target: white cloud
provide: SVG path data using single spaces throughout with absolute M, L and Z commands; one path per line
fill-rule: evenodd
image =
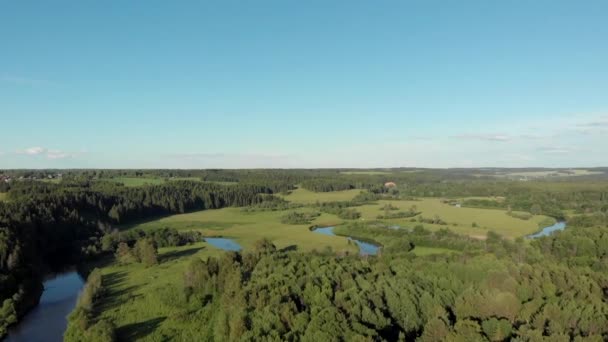
M 53 160 L 71 158 L 75 157 L 78 154 L 63 151 L 55 149 L 50 149 L 38 146 L 16 151 L 16 154 L 22 155 L 33 156 L 44 156 L 48 159 Z
M 539 148 L 538 150 L 541 152 L 549 154 L 567 154 L 573 151 L 569 150 L 571 149 L 556 147 L 549 147 L 545 148 Z
M 73 156 L 75 155 L 68 153 L 58 150 L 49 150 L 46 155 L 48 159 L 62 159 L 75 157 Z
M 27 148 L 23 150 L 19 150 L 18 149 L 17 154 L 34 155 L 38 155 L 42 154 L 46 152 L 46 149 L 42 147 L 36 146 L 37 147 L 33 147 Z
M 464 134 L 460 135 L 452 136 L 452 138 L 466 140 L 475 140 L 490 141 L 494 141 L 503 142 L 512 140 L 510 136 L 503 134 Z

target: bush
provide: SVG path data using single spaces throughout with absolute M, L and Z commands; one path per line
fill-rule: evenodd
M 294 225 L 309 224 L 317 217 L 320 216 L 320 212 L 291 212 L 281 217 L 281 223 Z

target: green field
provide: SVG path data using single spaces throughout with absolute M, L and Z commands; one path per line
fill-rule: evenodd
M 145 185 L 148 184 L 154 185 L 161 184 L 165 182 L 162 178 L 142 177 L 117 177 L 115 178 L 109 178 L 108 180 L 119 183 L 123 183 L 126 186 L 132 187 Z
M 531 171 L 501 173 L 494 175 L 497 177 L 525 178 L 532 179 L 544 178 L 553 177 L 572 177 L 594 175 L 602 174 L 604 172 L 598 171 L 592 171 L 584 169 L 572 169 L 570 170 L 553 170 Z
M 427 198 L 415 201 L 380 201 L 376 204 L 368 204 L 357 208 L 362 214 L 362 220 L 371 220 L 376 219 L 377 215 L 382 214 L 380 208 L 386 204 L 391 204 L 401 210 L 406 210 L 415 205 L 424 218 L 433 218 L 436 214 L 449 225 L 439 225 L 423 223 L 424 227 L 433 230 L 448 228 L 454 232 L 471 236 L 477 238 L 484 238 L 489 230 L 509 238 L 514 238 L 534 233 L 539 230 L 539 224 L 548 218 L 545 216 L 537 215 L 528 220 L 522 220 L 509 216 L 505 210 L 457 207 L 444 203 L 440 199 L 432 198 Z M 419 222 L 412 222 L 408 219 L 399 219 L 387 220 L 388 222 L 408 227 L 415 226 Z M 478 227 L 472 227 L 474 222 Z
M 7 193 L 0 193 L 0 201 L 5 201 L 7 197 Z
M 113 182 L 122 183 L 126 186 L 130 187 L 134 187 L 146 185 L 155 185 L 162 184 L 166 183 L 166 180 L 162 178 L 148 177 L 116 177 L 114 178 L 109 178 L 105 179 Z M 169 181 L 195 181 L 200 182 L 202 178 L 196 177 L 175 177 L 166 179 Z M 236 182 L 209 181 L 205 183 L 213 183 L 223 185 L 232 185 L 239 184 Z
M 281 217 L 292 211 L 303 212 L 316 210 L 310 206 L 297 209 L 282 211 L 267 211 L 247 212 L 239 208 L 227 208 L 216 210 L 208 210 L 170 216 L 137 224 L 122 226 L 121 229 L 139 228 L 144 229 L 155 229 L 167 227 L 183 230 L 199 230 L 206 236 L 220 236 L 232 238 L 245 248 L 249 248 L 258 240 L 265 237 L 273 241 L 278 248 L 284 248 L 295 245 L 302 251 L 319 250 L 330 247 L 336 251 L 353 250 L 344 238 L 313 234 L 308 230 L 311 225 L 325 226 L 336 225 L 353 221 L 341 219 L 334 215 L 323 213 L 309 224 L 299 225 L 290 225 L 281 223 Z M 404 211 L 415 205 L 423 218 L 440 217 L 447 225 L 420 223 L 414 218 L 395 219 L 383 220 L 386 222 L 409 228 L 421 224 L 426 228 L 432 230 L 447 228 L 457 233 L 483 239 L 490 230 L 509 238 L 515 238 L 537 232 L 541 223 L 549 225 L 547 216 L 537 215 L 525 221 L 508 215 L 506 211 L 496 209 L 458 208 L 442 202 L 435 198 L 427 198 L 416 201 L 385 201 L 353 207 L 362 214 L 359 221 L 369 221 L 376 220 L 378 215 L 385 213 L 380 209 L 387 203 Z M 315 202 L 313 194 L 319 201 L 348 200 L 361 190 L 353 190 L 329 193 L 315 193 L 300 189 L 284 197 L 298 203 L 306 203 Z M 474 221 L 478 227 L 473 227 Z
M 206 327 L 199 323 L 210 318 L 214 309 L 211 305 L 198 312 L 196 318 L 182 319 L 188 310 L 187 303 L 183 298 L 183 274 L 192 257 L 207 258 L 211 256 L 221 256 L 224 252 L 204 242 L 200 242 L 188 246 L 163 248 L 159 249 L 160 265 L 148 268 L 138 263 L 122 265 L 108 259 L 109 263 L 102 268 L 105 292 L 96 317 L 109 319 L 116 325 L 118 338 L 122 340 L 142 340 L 159 341 L 170 335 L 174 340 L 196 340 L 196 336 Z M 183 231 L 197 230 L 208 236 L 219 236 L 232 238 L 245 249 L 251 249 L 256 241 L 262 238 L 268 238 L 280 249 L 296 249 L 304 252 L 325 250 L 329 247 L 338 253 L 347 251 L 355 255 L 358 248 L 345 237 L 316 234 L 309 230 L 310 225 L 328 226 L 349 222 L 329 214 L 322 214 L 309 224 L 301 225 L 290 225 L 281 223 L 281 217 L 290 212 L 304 212 L 317 210 L 313 205 L 301 208 L 278 211 L 246 211 L 241 208 L 226 208 L 173 215 L 136 224 L 120 226 L 122 230 L 137 228 L 147 230 L 168 227 Z M 527 220 L 518 219 L 510 216 L 503 210 L 471 208 L 458 208 L 445 203 L 437 198 L 426 198 L 416 201 L 385 201 L 353 207 L 363 215 L 358 221 L 375 220 L 376 216 L 383 213 L 381 209 L 386 203 L 405 211 L 414 204 L 424 217 L 439 216 L 450 225 L 422 224 L 430 230 L 448 228 L 458 233 L 483 238 L 490 229 L 511 238 L 532 233 L 538 229 L 538 223 L 548 218 L 541 216 L 535 216 Z M 310 204 L 319 201 L 341 201 L 350 200 L 362 190 L 357 190 L 323 193 L 314 193 L 302 188 L 282 197 L 296 203 Z M 411 252 L 419 257 L 459 252 L 444 248 L 417 246 Z M 406 227 L 412 227 L 421 223 L 411 222 L 409 218 L 386 221 Z M 479 227 L 474 229 L 471 222 L 476 222 Z
M 294 190 L 288 195 L 278 195 L 281 197 L 291 202 L 298 203 L 314 203 L 318 201 L 320 202 L 341 201 L 347 201 L 351 200 L 358 194 L 364 190 L 356 189 L 342 191 L 326 192 L 314 192 L 301 188 L 297 188 L 299 189 Z
M 391 172 L 385 171 L 367 171 L 361 170 L 363 171 L 345 171 L 341 172 L 342 174 L 353 175 L 384 175 L 391 174 Z
M 146 267 L 138 263 L 123 265 L 112 263 L 102 268 L 105 293 L 97 317 L 110 319 L 117 326 L 117 334 L 120 340 L 143 340 L 158 341 L 165 340 L 164 335 L 169 335 L 178 340 L 196 340 L 194 336 L 196 329 L 200 327 L 200 323 L 186 323 L 179 319 L 186 307 L 180 305 L 180 299 L 183 293 L 183 274 L 186 266 L 193 256 L 205 259 L 211 256 L 220 256 L 222 252 L 204 243 L 199 243 L 187 246 L 166 248 L 159 249 L 159 255 L 160 265 L 153 267 Z
M 299 250 L 308 251 L 315 249 L 320 250 L 330 247 L 336 251 L 356 251 L 355 247 L 348 244 L 347 239 L 340 237 L 331 237 L 312 233 L 309 229 L 310 224 L 302 225 L 287 225 L 280 222 L 280 218 L 290 211 L 243 212 L 240 208 L 223 208 L 225 209 L 201 211 L 186 214 L 174 215 L 140 224 L 121 227 L 125 229 L 137 228 L 150 229 L 169 227 L 181 230 L 199 230 L 206 236 L 219 236 L 232 238 L 244 248 L 249 248 L 258 240 L 265 237 L 271 240 L 279 248 L 284 248 L 296 245 Z M 314 220 L 312 224 L 325 225 L 333 225 L 343 221 L 332 215 L 323 214 Z M 301 212 L 312 209 L 304 208 L 296 210 Z

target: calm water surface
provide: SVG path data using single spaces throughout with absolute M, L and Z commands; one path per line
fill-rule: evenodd
M 205 238 L 205 242 L 206 242 L 215 247 L 223 250 L 232 251 L 238 251 L 242 249 L 240 245 L 233 240 L 228 238 Z
M 531 238 L 531 239 L 549 235 L 557 231 L 564 230 L 566 227 L 566 222 L 561 221 L 554 224 L 554 225 L 543 228 L 540 232 L 533 234 L 527 236 L 527 238 Z
M 379 246 L 373 244 L 348 237 L 351 240 L 355 242 L 358 246 L 360 255 L 377 255 L 379 248 Z M 317 228 L 312 231 L 315 233 L 332 236 L 336 236 L 333 231 L 334 227 L 326 227 L 322 228 Z
M 10 329 L 6 341 L 11 342 L 58 342 L 63 340 L 63 335 L 67 327 L 67 317 L 75 306 L 79 294 L 85 282 L 76 271 L 72 270 L 54 275 L 52 278 L 48 278 L 43 284 L 44 288 L 39 304 L 28 313 L 17 325 Z

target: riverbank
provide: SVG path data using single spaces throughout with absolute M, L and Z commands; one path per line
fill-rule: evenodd
M 62 341 L 64 332 L 67 326 L 67 317 L 74 307 L 81 289 L 84 283 L 84 279 L 79 275 L 75 268 L 66 271 L 50 275 L 46 277 L 43 283 L 43 289 L 38 297 L 36 304 L 14 325 L 9 328 L 5 341 L 10 342 L 51 341 Z

